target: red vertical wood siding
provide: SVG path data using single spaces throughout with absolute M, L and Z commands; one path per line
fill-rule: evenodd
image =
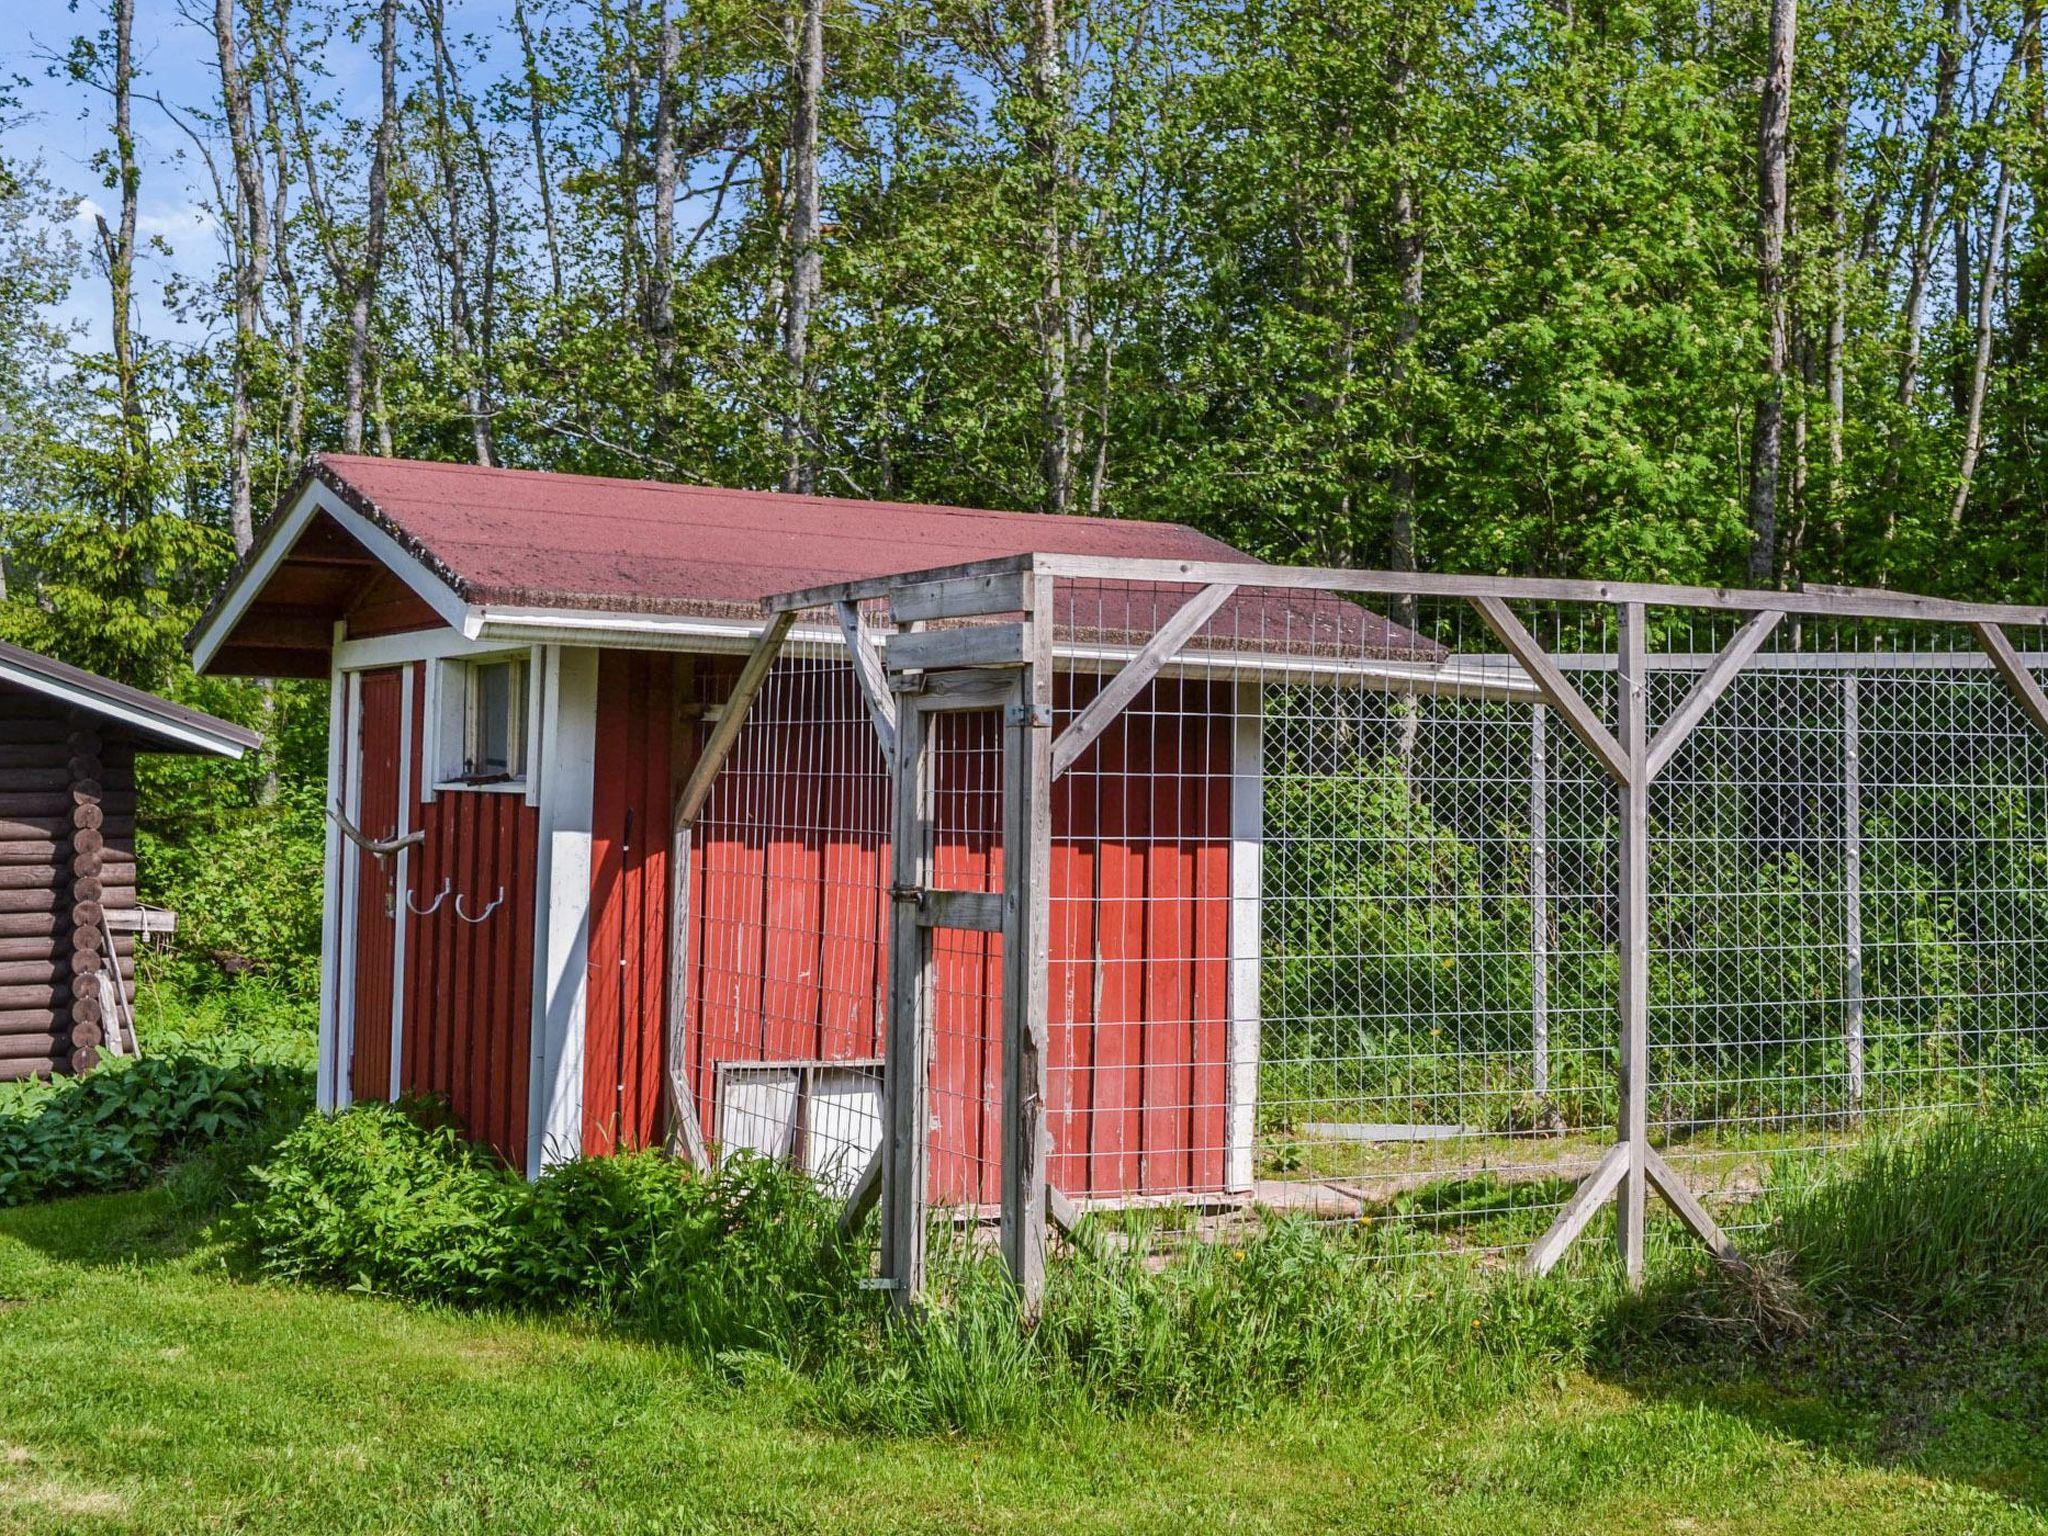
M 672 793 L 673 660 L 667 654 L 606 651 L 598 659 L 597 762 L 594 785 L 591 860 L 591 917 L 584 1073 L 584 1151 L 592 1156 L 649 1146 L 661 1140 L 666 999 L 669 857 Z
M 425 838 L 409 858 L 405 993 L 401 1038 L 401 1087 L 405 1092 L 444 1096 L 463 1130 L 514 1165 L 525 1166 L 528 1129 L 538 814 L 519 792 L 442 790 L 414 813 Z M 417 764 L 425 768 L 424 666 L 415 673 Z
M 717 1137 L 717 1075 L 721 1061 L 866 1060 L 878 1057 L 885 968 L 888 803 L 886 774 L 865 709 L 849 675 L 837 669 L 796 671 L 778 681 L 757 702 L 692 831 L 688 887 L 684 1068 L 706 1136 Z M 694 680 L 698 702 L 719 703 L 729 692 L 738 663 L 703 657 Z
M 1232 687 L 1170 680 L 1147 690 L 1055 786 L 1051 891 L 1049 1112 L 1055 1181 L 1071 1195 L 1168 1193 L 1219 1188 L 1225 1178 Z M 719 1062 L 879 1057 L 886 986 L 888 808 L 885 770 L 850 676 L 824 668 L 778 682 L 757 704 L 692 833 L 684 1024 L 688 1077 L 706 1133 L 715 1138 Z M 957 1204 L 999 1197 L 1000 941 L 989 934 L 935 933 L 932 1198 Z M 988 716 L 949 719 L 933 752 L 936 885 L 997 890 L 1002 878 L 997 722 Z M 732 669 L 718 662 L 699 670 L 700 699 L 722 700 Z M 1083 705 L 1100 680 L 1062 677 L 1060 709 Z M 641 1026 L 660 1035 L 659 1008 L 644 1011 Z
M 397 893 L 395 857 L 380 859 L 350 843 L 348 856 L 355 860 L 355 941 L 349 1085 L 353 1099 L 389 1099 Z M 365 672 L 360 676 L 355 751 L 358 791 L 356 823 L 370 838 L 384 840 L 396 835 L 400 798 L 403 668 L 394 667 Z

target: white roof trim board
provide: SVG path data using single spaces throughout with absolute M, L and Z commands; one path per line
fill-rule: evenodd
M 197 752 L 237 759 L 261 743 L 261 736 L 252 730 L 18 647 L 0 643 L 0 686 L 17 688 L 133 732 L 166 750 Z

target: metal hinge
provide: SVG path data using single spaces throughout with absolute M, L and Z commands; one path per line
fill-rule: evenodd
M 922 906 L 925 900 L 926 890 L 922 886 L 892 883 L 889 889 L 891 901 L 906 901 Z
M 1038 704 L 1014 704 L 1005 707 L 1005 724 L 1018 725 L 1039 729 L 1050 729 L 1053 723 L 1053 712 L 1050 705 Z

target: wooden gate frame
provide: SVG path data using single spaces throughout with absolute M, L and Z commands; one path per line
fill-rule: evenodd
M 1072 1228 L 1073 1210 L 1050 1185 L 1044 1110 L 1050 785 L 1241 586 L 1398 598 L 1432 597 L 1467 602 L 1615 783 L 1621 804 L 1618 1139 L 1524 1258 L 1528 1272 L 1548 1273 L 1609 1198 L 1617 1200 L 1617 1248 L 1631 1286 L 1642 1283 L 1646 1197 L 1653 1186 L 1718 1260 L 1740 1265 L 1734 1245 L 1648 1138 L 1649 788 L 1786 616 L 1961 625 L 1969 630 L 2030 721 L 2048 735 L 2048 697 L 2002 631 L 2007 624 L 2048 628 L 2048 607 L 1971 603 L 1884 590 L 1813 586 L 1781 591 L 1063 555 L 1031 554 L 813 588 L 765 600 L 771 620 L 678 807 L 678 826 L 694 816 L 797 612 L 835 608 L 894 780 L 891 982 L 883 1148 L 848 1201 L 844 1225 L 857 1224 L 880 1197 L 884 1207 L 882 1278 L 900 1308 L 915 1307 L 924 1289 L 925 1157 L 929 1111 L 929 929 L 962 926 L 1004 933 L 1003 1251 L 1026 1315 L 1034 1315 L 1043 1293 L 1047 1223 Z M 929 824 L 923 714 L 937 708 L 1005 709 L 1005 888 L 996 911 L 987 895 L 929 890 L 922 849 Z M 1053 586 L 1060 578 L 1182 587 L 1189 597 L 1053 741 L 1051 711 Z M 1611 606 L 1617 625 L 1617 729 L 1612 732 L 1508 605 L 1516 601 Z M 1647 610 L 1655 607 L 1744 613 L 1745 621 L 1654 736 L 1647 721 Z M 886 598 L 897 631 L 878 652 L 859 605 Z

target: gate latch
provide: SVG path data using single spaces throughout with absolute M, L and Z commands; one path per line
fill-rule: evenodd
M 1014 704 L 1005 707 L 1005 724 L 1015 726 L 1022 726 L 1038 729 L 1050 729 L 1053 722 L 1052 706 L 1041 704 Z

